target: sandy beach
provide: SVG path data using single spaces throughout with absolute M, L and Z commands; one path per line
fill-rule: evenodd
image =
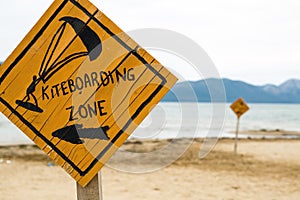
M 137 174 L 127 173 L 112 168 L 117 165 L 121 169 L 129 169 L 133 166 L 137 169 L 146 169 L 150 166 L 156 167 L 155 163 L 166 159 L 174 154 L 171 150 L 159 155 L 155 158 L 144 156 L 143 163 L 130 163 L 126 158 L 116 157 L 102 170 L 103 188 L 103 195 L 105 200 L 154 199 L 170 199 L 174 200 L 187 199 L 200 200 L 215 199 L 226 200 L 265 199 L 280 200 L 284 199 L 293 200 L 300 200 L 300 140 L 289 140 L 279 139 L 275 140 L 255 139 L 244 139 L 239 141 L 238 154 L 233 154 L 233 140 L 229 139 L 219 140 L 212 152 L 203 159 L 199 159 L 199 151 L 202 143 L 202 139 L 197 139 L 189 147 L 181 157 L 171 164 L 153 172 Z M 72 200 L 76 199 L 76 185 L 72 178 L 62 169 L 54 164 L 45 154 L 34 146 L 24 146 L 8 146 L 0 148 L 0 199 L 23 199 L 61 199 Z M 153 141 L 130 141 L 125 144 L 122 149 L 127 151 L 145 153 L 153 151 L 170 144 L 170 140 Z M 178 148 L 188 146 L 189 140 L 183 139 L 174 141 Z

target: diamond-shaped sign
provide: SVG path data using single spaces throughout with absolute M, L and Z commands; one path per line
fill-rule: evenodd
M 246 112 L 250 109 L 249 108 L 245 101 L 241 98 L 238 99 L 234 102 L 230 105 L 232 106 L 230 106 L 233 111 L 237 116 L 239 118 Z
M 177 81 L 175 77 L 119 28 L 99 10 L 87 0 L 56 0 L 0 68 L 0 110 L 45 152 L 71 175 L 80 184 L 84 186 L 94 177 L 112 155 L 125 141 L 151 110 Z

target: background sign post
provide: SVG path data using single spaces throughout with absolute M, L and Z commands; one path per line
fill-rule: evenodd
M 234 151 L 235 155 L 237 152 L 237 147 L 238 139 L 239 125 L 240 118 L 238 116 L 237 120 L 236 131 L 235 136 Z
M 241 97 L 234 102 L 232 103 L 230 107 L 232 110 L 237 116 L 237 122 L 235 136 L 234 148 L 234 152 L 236 155 L 237 151 L 238 136 L 240 121 L 240 117 L 246 112 L 250 109 L 248 105 L 246 103 Z

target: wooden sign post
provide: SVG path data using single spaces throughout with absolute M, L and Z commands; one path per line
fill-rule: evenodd
M 77 183 L 77 200 L 103 200 L 102 187 L 102 183 L 101 170 L 88 184 L 86 187 L 83 187 Z
M 235 135 L 234 150 L 235 155 L 237 152 L 237 147 L 238 139 L 239 125 L 240 119 L 238 116 L 237 121 L 236 130 Z
M 241 98 L 240 98 L 233 102 L 230 107 L 237 116 L 237 122 L 235 136 L 234 148 L 234 152 L 236 155 L 237 151 L 238 136 L 239 130 L 240 118 L 243 114 L 249 110 L 249 108 L 245 101 Z
M 0 111 L 29 137 L 41 149 L 77 181 L 80 186 L 85 187 L 92 179 L 94 180 L 88 188 L 94 188 L 97 183 L 97 178 L 93 179 L 99 171 L 155 106 L 176 82 L 177 78 L 134 41 L 88 0 L 55 0 L 47 11 L 3 64 L 0 69 Z M 85 192 L 79 187 L 79 197 Z

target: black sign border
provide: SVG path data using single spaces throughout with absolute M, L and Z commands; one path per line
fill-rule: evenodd
M 14 115 L 18 117 L 20 121 L 28 127 L 34 133 L 48 145 L 66 162 L 76 171 L 81 175 L 79 176 L 85 176 L 88 172 L 92 170 L 93 168 L 98 162 L 120 137 L 133 121 L 133 120 L 137 118 L 142 111 L 153 99 L 162 89 L 166 83 L 166 79 L 143 58 L 135 51 L 131 48 L 115 34 L 107 27 L 103 24 L 97 19 L 87 10 L 78 2 L 74 0 L 64 0 L 62 3 L 40 30 L 30 42 L 2 75 L 0 78 L 0 85 L 4 80 L 19 62 L 22 59 L 35 43 L 43 34 L 47 28 L 68 2 L 72 3 L 89 17 L 105 31 L 121 45 L 134 55 L 138 60 L 142 63 L 157 76 L 161 79 L 161 83 L 156 89 L 140 106 L 124 126 L 104 149 L 92 162 L 87 168 L 83 171 L 78 167 L 65 155 L 52 143 L 43 135 L 29 122 L 18 112 L 6 101 L 0 96 L 0 102 L 10 110 Z

